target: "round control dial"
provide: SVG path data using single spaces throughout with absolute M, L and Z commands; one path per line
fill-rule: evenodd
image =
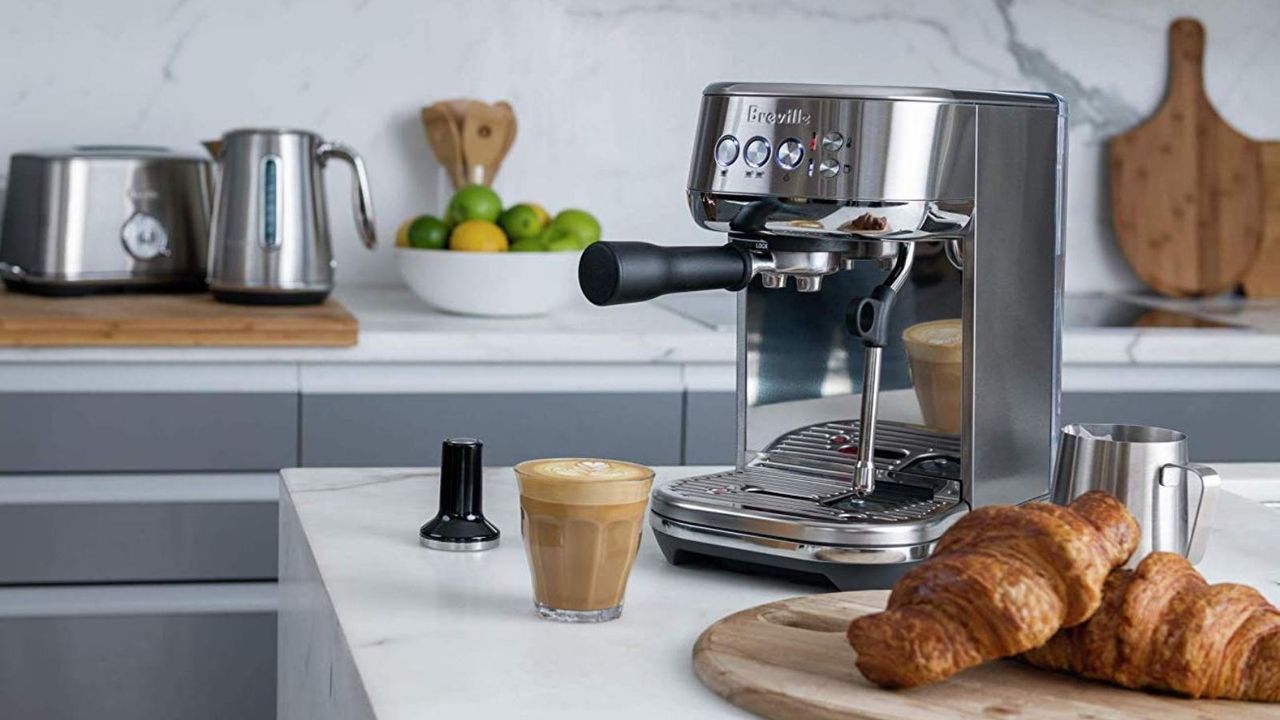
M 754 137 L 747 144 L 743 154 L 745 162 L 752 167 L 758 168 L 763 166 L 768 162 L 771 152 L 771 146 L 768 140 L 762 137 Z
M 130 217 L 121 228 L 121 239 L 125 249 L 133 258 L 140 260 L 149 260 L 169 254 L 168 239 L 166 230 L 159 220 L 153 216 L 139 212 Z
M 787 139 L 778 147 L 777 154 L 777 163 L 783 168 L 789 170 L 795 169 L 800 163 L 804 154 L 804 148 L 798 139 Z
M 829 132 L 824 135 L 822 139 L 822 145 L 823 149 L 829 152 L 835 152 L 843 147 L 845 140 L 844 136 L 838 132 Z
M 717 164 L 723 167 L 727 167 L 733 164 L 736 160 L 738 156 L 740 147 L 737 139 L 730 135 L 726 135 L 719 140 L 716 146 L 714 154 Z
M 828 158 L 822 161 L 819 167 L 820 174 L 825 178 L 830 178 L 836 176 L 840 170 L 840 163 L 834 159 Z

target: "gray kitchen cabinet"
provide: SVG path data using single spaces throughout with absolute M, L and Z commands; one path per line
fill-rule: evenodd
M 151 393 L 133 392 L 0 392 L 0 473 L 51 472 L 105 472 L 274 470 L 297 465 L 298 401 L 297 393 L 171 392 Z
M 222 720 L 267 720 L 275 716 L 276 601 L 274 583 L 155 586 L 0 588 L 0 717 L 48 720 L 82 720 L 86 718 L 127 718 L 131 720 Z
M 737 404 L 735 392 L 687 392 L 686 397 L 684 419 L 684 441 L 683 464 L 694 465 L 731 465 L 736 463 L 737 442 L 736 433 L 736 420 Z
M 596 392 L 385 394 L 322 393 L 302 395 L 301 467 L 422 466 L 438 465 L 441 440 L 456 436 L 478 437 L 485 442 L 484 461 L 487 465 L 510 465 L 531 458 L 553 456 L 606 456 L 653 465 L 681 464 L 683 436 L 683 392 L 673 391 L 620 393 Z
M 101 583 L 230 580 L 273 580 L 276 576 L 277 511 L 278 479 L 274 473 L 255 475 L 224 474 L 156 475 L 0 476 L 0 567 L 0 585 L 68 583 Z
M 1273 461 L 1280 450 L 1280 392 L 1063 392 L 1061 411 L 1062 424 L 1077 422 L 1098 422 L 1153 425 L 1180 430 L 1188 434 L 1192 459 L 1199 461 Z

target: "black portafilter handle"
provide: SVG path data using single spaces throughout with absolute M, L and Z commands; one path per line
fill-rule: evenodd
M 430 549 L 457 551 L 472 551 L 490 549 L 498 544 L 500 531 L 484 517 L 482 507 L 482 441 L 470 438 L 451 438 L 443 442 L 440 480 L 439 509 L 437 515 L 420 528 L 420 542 Z
M 579 266 L 579 283 L 585 297 L 595 305 L 602 306 L 648 301 L 665 294 L 714 289 L 740 290 L 746 287 L 752 278 L 752 261 L 748 251 L 731 244 L 716 247 L 688 246 L 669 247 L 640 242 L 611 242 L 601 241 L 588 246 L 581 256 Z

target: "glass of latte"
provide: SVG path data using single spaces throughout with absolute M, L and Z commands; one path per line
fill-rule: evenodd
M 558 621 L 588 623 L 608 621 L 620 617 L 627 580 L 639 546 L 647 502 L 654 475 L 650 468 L 622 461 L 576 458 L 529 460 L 514 467 L 520 488 L 521 528 L 531 570 L 535 605 L 542 617 Z
M 903 332 L 903 341 L 909 361 L 911 375 L 924 422 L 927 426 L 949 434 L 959 434 L 961 430 L 963 377 L 963 328 L 961 319 L 944 319 L 912 325 Z

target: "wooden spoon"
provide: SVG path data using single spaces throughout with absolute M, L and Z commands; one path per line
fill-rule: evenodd
M 1170 25 L 1169 83 L 1163 103 L 1149 120 L 1110 141 L 1111 209 L 1120 247 L 1136 274 L 1156 291 L 1170 296 L 1196 296 L 1220 293 L 1238 286 L 1255 258 L 1262 239 L 1262 177 L 1258 145 L 1226 123 L 1212 107 L 1203 85 L 1204 29 L 1198 21 L 1183 18 Z
M 468 182 L 490 186 L 508 146 L 509 122 L 510 117 L 501 108 L 477 101 L 468 103 L 462 126 L 462 148 Z
M 444 103 L 436 103 L 422 109 L 421 114 L 422 122 L 428 140 L 438 161 L 446 170 L 455 189 L 461 188 L 466 182 L 466 174 L 464 170 L 463 147 L 458 126 L 454 122 L 450 112 Z

